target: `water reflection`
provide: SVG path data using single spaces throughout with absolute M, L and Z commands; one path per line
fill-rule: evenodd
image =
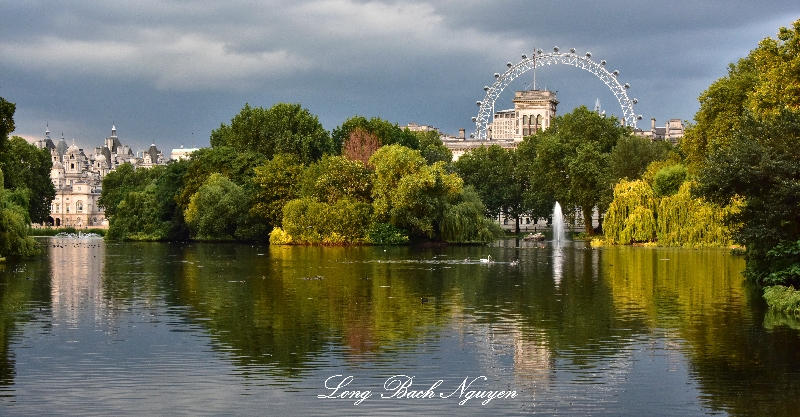
M 103 298 L 102 277 L 106 259 L 105 252 L 105 244 L 102 239 L 70 239 L 55 238 L 47 240 L 51 268 L 52 272 L 51 287 L 52 317 L 54 321 L 62 321 L 76 326 L 83 315 L 88 315 L 91 320 L 99 321 L 105 318 Z
M 19 413 L 54 412 L 53 393 L 71 387 L 76 406 L 102 399 L 122 414 L 136 414 L 129 397 L 152 396 L 163 403 L 160 414 L 174 414 L 166 394 L 178 390 L 214 399 L 213 411 L 223 414 L 253 414 L 259 401 L 276 402 L 275 411 L 320 413 L 320 403 L 310 402 L 327 376 L 348 372 L 374 389 L 386 375 L 408 372 L 423 380 L 446 379 L 450 385 L 467 376 L 487 375 L 494 382 L 526 393 L 518 402 L 489 410 L 500 415 L 517 413 L 634 415 L 655 412 L 678 415 L 723 411 L 735 415 L 790 415 L 799 405 L 800 339 L 790 320 L 766 314 L 761 300 L 741 281 L 742 260 L 719 250 L 624 248 L 591 248 L 579 241 L 559 245 L 507 240 L 490 247 L 317 248 L 214 244 L 142 244 L 69 241 L 51 244 L 46 262 L 30 261 L 1 272 L 2 340 L 0 384 L 12 387 Z M 394 408 L 390 405 L 343 409 L 335 402 L 327 414 L 461 413 L 443 403 Z M 183 409 L 209 413 L 186 396 Z M 479 263 L 489 255 L 497 262 Z

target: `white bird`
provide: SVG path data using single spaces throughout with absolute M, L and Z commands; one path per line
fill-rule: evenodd
M 493 263 L 493 261 L 491 255 L 487 255 L 487 258 L 481 258 L 480 261 L 482 263 Z

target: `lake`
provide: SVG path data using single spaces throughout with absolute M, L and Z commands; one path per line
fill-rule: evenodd
M 591 248 L 584 242 L 566 242 L 563 246 L 506 239 L 490 246 L 374 247 L 315 247 L 182 243 L 116 243 L 95 239 L 40 239 L 45 253 L 39 258 L 0 265 L 0 415 L 512 415 L 679 415 L 794 416 L 800 405 L 800 319 L 769 312 L 757 291 L 741 278 L 745 261 L 725 250 L 628 247 Z

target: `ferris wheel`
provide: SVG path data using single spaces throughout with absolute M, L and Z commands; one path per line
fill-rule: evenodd
M 492 86 L 485 86 L 486 95 L 483 101 L 476 102 L 480 109 L 477 117 L 473 117 L 472 121 L 476 123 L 476 131 L 471 137 L 478 140 L 488 140 L 487 129 L 493 115 L 495 101 L 509 84 L 519 76 L 538 67 L 561 64 L 573 66 L 591 72 L 605 83 L 616 97 L 622 109 L 624 123 L 635 128 L 637 121 L 642 119 L 641 115 L 635 115 L 632 105 L 637 103 L 637 99 L 629 99 L 627 91 L 630 87 L 629 83 L 621 84 L 618 79 L 619 71 L 610 72 L 605 68 L 606 64 L 605 60 L 598 62 L 592 61 L 590 51 L 581 56 L 577 54 L 575 49 L 571 48 L 569 53 L 560 53 L 558 47 L 554 47 L 552 53 L 545 53 L 540 49 L 536 50 L 532 56 L 522 55 L 522 61 L 516 64 L 507 63 L 508 70 L 501 74 L 496 72 L 494 76 L 496 80 Z

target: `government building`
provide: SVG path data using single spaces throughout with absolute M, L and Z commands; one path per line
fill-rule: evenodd
M 165 165 L 168 161 L 153 143 L 149 149 L 138 155 L 128 146 L 122 144 L 117 135 L 116 128 L 112 125 L 111 136 L 105 139 L 103 146 L 97 147 L 88 154 L 74 144 L 68 146 L 63 135 L 57 144 L 53 144 L 48 127 L 43 138 L 35 143 L 41 149 L 49 149 L 53 164 L 50 175 L 56 191 L 55 197 L 51 204 L 51 211 L 46 226 L 83 228 L 94 227 L 107 227 L 108 223 L 103 210 L 97 203 L 101 193 L 103 178 L 122 164 L 128 163 L 134 166 L 147 168 L 157 165 Z
M 465 130 L 461 129 L 458 136 L 441 135 L 444 144 L 453 154 L 453 159 L 456 160 L 465 153 L 473 149 L 486 146 L 498 145 L 505 149 L 516 148 L 523 138 L 548 128 L 555 117 L 558 103 L 555 92 L 547 90 L 525 90 L 516 92 L 513 100 L 514 108 L 505 110 L 496 111 L 487 127 L 487 141 L 469 140 L 465 137 Z

